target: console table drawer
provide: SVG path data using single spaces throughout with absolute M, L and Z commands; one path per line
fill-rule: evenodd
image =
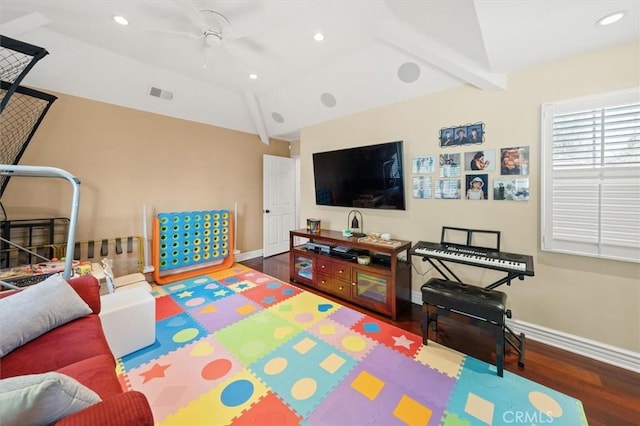
M 318 273 L 317 286 L 321 289 L 332 292 L 334 287 L 333 283 L 334 279 L 329 275 L 324 273 Z
M 349 282 L 351 278 L 351 267 L 340 263 L 335 263 L 334 261 L 333 265 L 332 272 L 333 277 L 339 279 Z
M 334 286 L 333 290 L 336 295 L 344 299 L 351 300 L 351 283 L 347 281 L 338 280 L 334 280 L 333 284 Z
M 318 288 L 342 298 L 350 300 L 351 298 L 351 283 L 348 281 L 344 281 L 330 276 L 326 274 L 318 273 L 318 279 L 317 284 Z
M 319 273 L 323 273 L 328 275 L 332 275 L 332 270 L 333 264 L 330 259 L 323 258 L 319 257 L 316 258 L 317 266 L 317 272 Z

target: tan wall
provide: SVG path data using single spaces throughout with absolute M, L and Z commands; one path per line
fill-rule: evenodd
M 527 70 L 509 76 L 508 89 L 504 91 L 484 91 L 466 86 L 320 124 L 304 129 L 301 134 L 301 221 L 308 217 L 321 218 L 323 228 L 342 229 L 346 227 L 348 208 L 318 207 L 314 199 L 313 169 L 311 155 L 315 152 L 403 139 L 407 202 L 407 210 L 402 212 L 362 209 L 365 232 L 390 232 L 394 238 L 438 242 L 442 225 L 502 231 L 502 251 L 529 254 L 535 258 L 535 276 L 500 288 L 507 291 L 515 319 L 634 351 L 640 351 L 640 266 L 636 264 L 540 252 L 539 108 L 541 103 L 640 86 L 640 59 L 638 42 L 634 42 L 599 52 L 584 55 Z M 494 201 L 491 193 L 489 201 L 451 200 L 421 200 L 411 198 L 411 160 L 413 156 L 478 150 L 474 147 L 441 149 L 438 144 L 439 129 L 479 121 L 486 124 L 486 140 L 479 148 L 499 151 L 500 147 L 530 146 L 530 200 L 526 202 Z M 474 283 L 491 283 L 497 275 L 482 269 L 460 269 L 462 279 Z M 430 276 L 425 263 L 414 258 L 413 291 L 418 292 L 421 284 Z M 490 182 L 499 175 L 499 169 L 488 174 Z
M 232 210 L 238 202 L 238 248 L 244 252 L 262 249 L 262 154 L 289 156 L 289 143 L 273 140 L 266 146 L 254 135 L 116 106 L 62 94 L 55 94 L 60 97 L 53 105 L 22 158 L 20 165 L 41 165 L 61 168 L 77 176 L 82 183 L 77 240 L 83 240 L 142 234 L 142 205 L 147 204 L 149 233 L 154 213 L 165 212 L 226 209 Z M 10 219 L 58 216 L 69 217 L 71 186 L 64 180 L 14 177 L 9 182 L 2 201 Z

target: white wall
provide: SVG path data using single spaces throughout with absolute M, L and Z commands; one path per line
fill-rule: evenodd
M 323 228 L 340 230 L 346 227 L 348 208 L 315 206 L 312 153 L 346 147 L 404 139 L 404 154 L 407 210 L 402 212 L 362 209 L 365 232 L 390 232 L 394 238 L 439 242 L 442 225 L 502 231 L 502 251 L 533 255 L 535 262 L 535 276 L 499 289 L 507 291 L 514 319 L 636 352 L 640 351 L 640 265 L 622 262 L 540 252 L 539 110 L 541 103 L 640 86 L 640 43 L 634 42 L 605 50 L 571 58 L 509 75 L 508 89 L 504 91 L 482 91 L 468 86 L 422 97 L 302 129 L 300 146 L 301 164 L 301 221 L 308 217 L 321 218 Z M 487 201 L 456 200 L 413 200 L 411 193 L 411 160 L 413 156 L 495 149 L 497 157 L 501 147 L 530 146 L 530 200 L 525 202 L 494 201 L 492 193 Z M 478 147 L 440 148 L 438 142 L 439 129 L 480 121 L 486 124 L 485 142 Z M 483 269 L 458 267 L 462 280 L 479 284 L 491 282 L 501 275 Z M 414 258 L 413 289 L 417 293 L 421 284 L 430 276 L 424 263 Z M 499 169 L 488 174 L 490 182 L 500 175 Z

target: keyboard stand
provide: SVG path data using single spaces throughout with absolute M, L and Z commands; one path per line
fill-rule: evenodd
M 422 260 L 424 261 L 428 261 L 440 275 L 443 278 L 447 280 L 462 283 L 462 282 L 452 270 L 440 259 L 434 259 L 423 255 Z M 496 289 L 498 287 L 504 284 L 511 285 L 511 281 L 517 278 L 524 281 L 524 276 L 519 272 L 506 272 L 506 276 L 490 284 L 483 287 L 488 290 Z M 482 266 L 476 265 L 478 267 Z

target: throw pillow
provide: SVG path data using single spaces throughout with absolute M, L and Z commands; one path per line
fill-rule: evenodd
M 22 345 L 61 325 L 92 312 L 90 308 L 65 280 L 60 275 L 56 274 L 39 283 L 11 296 L 0 299 L 0 322 L 2 329 L 0 336 L 0 357 L 4 356 L 13 350 Z
M 55 372 L 18 376 L 0 380 L 0 417 L 3 425 L 46 425 L 51 424 L 65 417 L 101 401 L 98 395 L 71 377 Z

